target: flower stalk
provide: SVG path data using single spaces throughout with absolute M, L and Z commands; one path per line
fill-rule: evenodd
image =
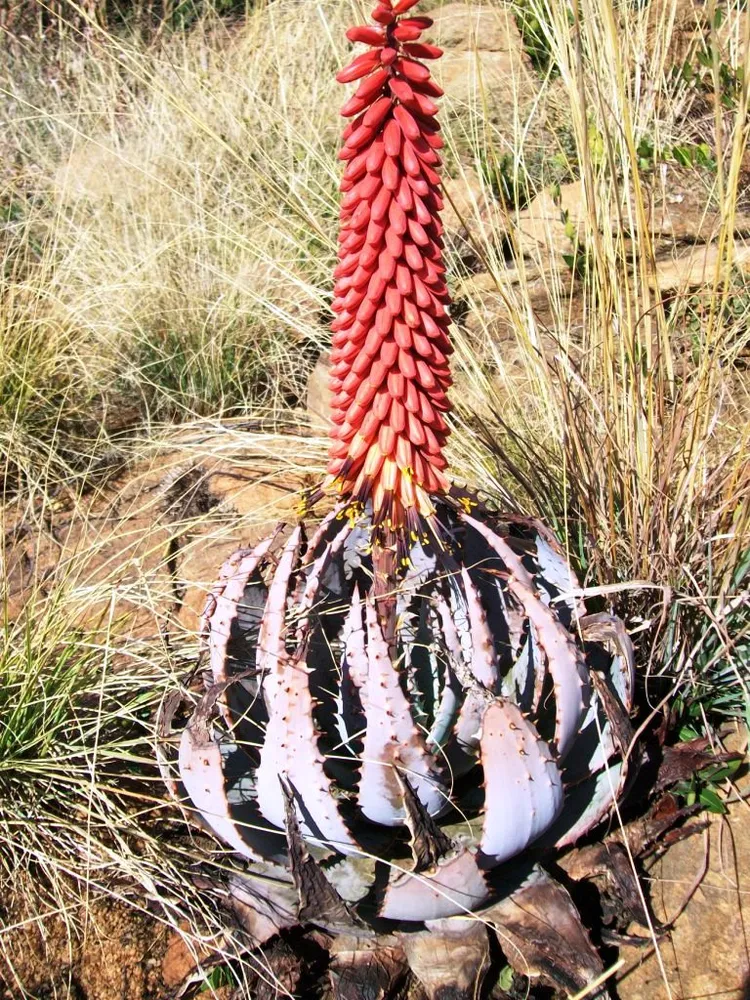
M 329 483 L 336 483 L 341 494 L 362 506 L 371 500 L 373 525 L 398 534 L 406 529 L 413 538 L 422 534 L 422 520 L 434 517 L 433 497 L 448 491 L 443 450 L 449 431 L 445 416 L 451 407 L 446 394 L 451 383 L 448 303 L 442 239 L 439 150 L 444 146 L 436 116 L 442 91 L 432 79 L 426 62 L 440 57 L 442 50 L 419 41 L 423 31 L 433 23 L 428 17 L 408 16 L 416 0 L 380 0 L 372 14 L 376 26 L 357 26 L 346 32 L 350 41 L 369 46 L 336 76 L 340 83 L 357 82 L 357 88 L 340 113 L 351 120 L 344 130 L 339 158 L 346 163 L 342 180 L 338 263 L 335 274 L 331 383 L 333 428 L 328 467 Z

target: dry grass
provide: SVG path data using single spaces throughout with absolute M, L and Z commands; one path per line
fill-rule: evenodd
M 733 261 L 743 241 L 733 238 L 734 218 L 746 196 L 747 84 L 729 94 L 719 72 L 697 92 L 674 74 L 668 53 L 673 6 L 660 5 L 662 21 L 654 25 L 654 8 L 614 11 L 605 0 L 584 4 L 567 29 L 565 7 L 532 3 L 569 102 L 575 146 L 573 172 L 582 178 L 576 213 L 563 225 L 565 205 L 547 212 L 532 242 L 512 226 L 514 211 L 498 204 L 482 221 L 487 230 L 508 230 L 515 267 L 509 271 L 507 247 L 479 232 L 476 249 L 495 282 L 507 333 L 498 341 L 496 324 L 479 321 L 456 342 L 469 393 L 459 396 L 462 436 L 454 454 L 462 457 L 466 476 L 500 498 L 540 512 L 557 526 L 593 589 L 605 587 L 617 606 L 641 632 L 643 667 L 708 695 L 703 667 L 721 662 L 721 699 L 747 711 L 747 615 L 735 613 L 748 605 L 747 551 L 750 545 L 748 383 L 743 372 L 749 339 L 750 279 Z M 667 166 L 642 167 L 643 140 L 659 151 L 694 144 L 697 138 L 712 143 L 717 169 L 696 170 L 706 188 L 706 204 L 716 206 L 716 263 L 697 295 L 659 291 L 659 266 L 676 247 L 654 236 L 654 220 Z M 697 35 L 694 52 L 714 52 L 725 65 L 748 66 L 748 21 L 735 13 L 723 24 L 721 37 Z M 499 162 L 493 131 L 484 125 L 480 108 L 464 127 L 483 141 L 476 156 Z M 545 300 L 545 319 L 541 323 L 530 306 Z M 710 635 L 711 656 L 702 656 L 702 644 Z M 516 169 L 523 176 L 523 149 Z
M 503 135 L 493 123 L 492 96 L 480 89 L 469 105 L 446 104 L 451 172 L 475 171 L 492 206 L 471 221 L 473 251 L 495 282 L 507 325 L 501 338 L 490 315 L 456 331 L 457 416 L 451 451 L 455 471 L 498 500 L 542 514 L 557 527 L 592 591 L 615 604 L 637 636 L 653 702 L 678 692 L 686 711 L 748 711 L 748 382 L 738 363 L 747 349 L 750 288 L 734 262 L 733 224 L 743 193 L 749 83 L 730 88 L 720 66 L 748 66 L 748 23 L 733 6 L 720 27 L 701 34 L 695 45 L 716 54 L 701 70 L 701 89 L 672 73 L 680 10 L 676 1 L 614 8 L 605 0 L 574 5 L 528 0 L 549 55 L 549 73 L 539 79 L 540 100 Z M 214 428 L 239 415 L 282 420 L 301 397 L 308 368 L 325 343 L 335 237 L 339 90 L 332 75 L 344 59 L 343 26 L 363 14 L 355 0 L 277 1 L 260 4 L 242 24 L 205 17 L 187 34 L 158 33 L 150 40 L 92 25 L 85 41 L 71 28 L 51 44 L 20 36 L 0 49 L 0 96 L 7 124 L 0 137 L 0 451 L 3 457 L 4 527 L 44 523 L 59 502 L 85 520 L 91 496 L 116 470 L 167 448 L 170 423 L 201 421 Z M 187 892 L 183 870 L 203 849 L 166 854 L 153 832 L 165 811 L 151 763 L 151 714 L 165 688 L 195 655 L 194 636 L 180 633 L 176 648 L 160 639 L 163 611 L 148 572 L 133 585 L 137 608 L 154 611 L 152 635 L 136 640 L 108 610 L 116 605 L 117 569 L 89 586 L 86 552 L 37 590 L 24 616 L 5 623 L 0 663 L 4 715 L 0 737 L 0 835 L 8 880 L 23 870 L 46 875 L 35 883 L 49 909 L 70 908 L 70 892 L 138 885 L 174 925 L 200 903 Z M 719 210 L 716 271 L 694 297 L 665 301 L 656 290 L 658 247 L 649 209 L 663 177 L 661 162 L 643 168 L 644 141 L 657 151 L 706 141 L 717 166 L 698 175 Z M 498 175 L 526 202 L 529 183 L 573 175 L 584 180 L 573 274 L 559 252 L 560 209 L 535 247 L 518 235 L 515 207 L 496 198 Z M 526 139 L 548 106 L 556 107 L 566 135 L 546 168 L 532 162 Z M 303 458 L 318 469 L 325 444 L 312 438 Z M 450 258 L 453 287 L 468 277 L 460 259 Z M 79 623 L 93 605 L 106 610 L 96 627 Z M 225 536 L 231 527 L 209 512 L 204 526 Z M 547 304 L 543 324 L 531 307 L 541 291 Z M 239 434 L 245 446 L 275 439 Z

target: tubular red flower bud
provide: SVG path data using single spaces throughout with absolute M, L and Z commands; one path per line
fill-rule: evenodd
M 373 47 L 357 57 L 336 77 L 342 83 L 359 81 L 355 92 L 343 106 L 342 115 L 355 118 L 343 133 L 342 159 L 348 160 L 341 183 L 340 247 L 335 290 L 331 377 L 333 425 L 328 471 L 343 495 L 373 503 L 373 522 L 401 531 L 434 513 L 429 495 L 447 491 L 442 450 L 449 430 L 443 416 L 450 408 L 445 394 L 449 385 L 447 292 L 443 278 L 439 147 L 436 98 L 443 94 L 420 59 L 437 59 L 441 50 L 417 41 L 431 22 L 427 17 L 402 17 L 418 0 L 379 0 L 372 16 L 379 27 L 359 26 L 347 31 L 347 39 Z
M 414 44 L 408 44 L 404 45 L 404 50 L 411 56 L 418 59 L 437 59 L 443 55 L 443 50 L 435 46 L 422 43 L 416 43 Z
M 401 14 L 409 10 L 417 4 L 418 0 L 399 0 L 393 7 L 394 13 Z
M 385 43 L 385 33 L 380 29 L 364 26 L 356 26 L 347 30 L 346 35 L 347 39 L 352 42 L 361 42 L 373 46 L 383 46 Z

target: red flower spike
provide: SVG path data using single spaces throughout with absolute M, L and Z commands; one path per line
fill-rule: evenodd
M 373 19 L 378 23 L 386 26 L 393 23 L 397 16 L 392 11 L 386 7 L 378 7 L 373 13 Z
M 344 497 L 371 502 L 373 523 L 403 534 L 434 514 L 431 496 L 448 490 L 442 449 L 449 431 L 443 416 L 450 409 L 445 393 L 449 384 L 448 297 L 443 277 L 439 147 L 436 98 L 443 94 L 420 59 L 438 59 L 441 50 L 418 41 L 430 18 L 400 16 L 415 7 L 417 0 L 378 0 L 372 16 L 378 27 L 360 26 L 348 30 L 347 39 L 371 46 L 336 76 L 341 83 L 357 82 L 356 93 L 345 103 L 341 113 L 354 119 L 344 131 L 341 158 L 348 161 L 342 178 L 341 225 L 335 288 L 331 387 L 333 417 L 328 472 Z

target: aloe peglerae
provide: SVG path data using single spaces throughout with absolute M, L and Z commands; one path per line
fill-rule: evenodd
M 357 86 L 345 105 L 341 223 L 333 305 L 332 430 L 328 476 L 315 498 L 337 491 L 337 503 L 310 535 L 300 523 L 229 557 L 207 602 L 201 626 L 208 664 L 207 688 L 182 734 L 174 791 L 186 807 L 267 879 L 247 882 L 236 872 L 229 889 L 256 944 L 301 921 L 344 934 L 381 920 L 429 925 L 432 933 L 452 933 L 440 923 L 515 897 L 507 891 L 508 863 L 528 849 L 570 845 L 607 816 L 626 778 L 633 685 L 632 649 L 620 621 L 605 614 L 586 615 L 577 580 L 554 536 L 536 520 L 493 514 L 469 495 L 451 487 L 445 471 L 450 345 L 440 208 L 440 128 L 435 118 L 440 91 L 426 67 L 441 51 L 419 38 L 431 21 L 412 12 L 417 0 L 380 0 L 370 26 L 350 29 L 348 39 L 367 46 L 337 78 Z M 536 873 L 528 891 L 540 894 L 546 875 Z

